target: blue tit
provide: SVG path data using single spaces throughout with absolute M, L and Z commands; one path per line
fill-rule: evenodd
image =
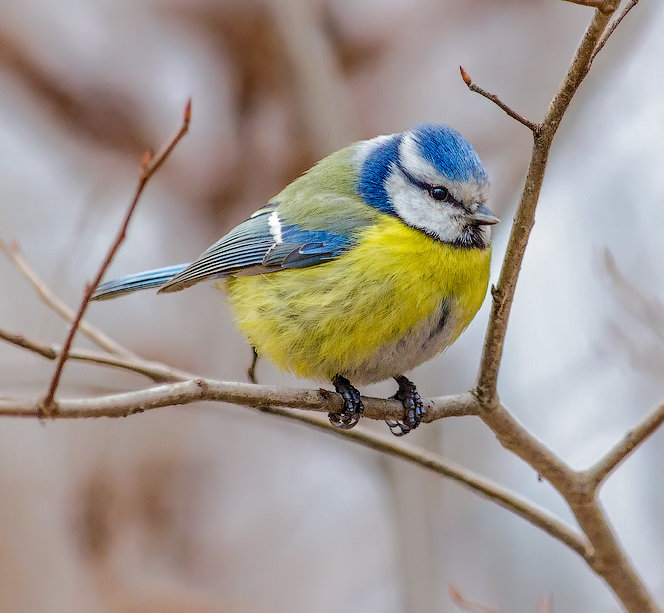
M 450 127 L 425 123 L 405 132 L 360 141 L 326 157 L 276 195 L 268 204 L 222 237 L 193 262 L 144 272 L 101 284 L 93 299 L 104 299 L 146 288 L 159 288 L 159 293 L 174 292 L 211 278 L 227 293 L 236 322 L 258 354 L 267 356 L 282 369 L 310 379 L 330 381 L 344 400 L 342 411 L 328 415 L 333 425 L 346 429 L 355 426 L 364 410 L 360 394 L 352 383 L 365 384 L 394 378 L 399 386 L 395 397 L 404 404 L 403 420 L 387 422 L 394 434 L 402 435 L 417 427 L 423 416 L 423 404 L 414 384 L 403 374 L 447 349 L 470 323 L 483 302 L 488 285 L 491 249 L 491 226 L 500 220 L 485 206 L 489 190 L 488 176 L 478 155 L 468 141 Z

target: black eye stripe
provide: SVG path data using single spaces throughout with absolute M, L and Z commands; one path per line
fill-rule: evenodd
M 418 188 L 429 193 L 430 196 L 436 200 L 443 202 L 447 202 L 451 204 L 465 209 L 462 203 L 461 203 L 453 197 L 445 187 L 432 185 L 418 179 L 411 174 L 399 161 L 397 164 L 398 169 L 402 172 L 409 182 Z M 438 198 L 434 197 L 432 192 L 438 189 L 444 189 L 447 193 L 444 198 Z

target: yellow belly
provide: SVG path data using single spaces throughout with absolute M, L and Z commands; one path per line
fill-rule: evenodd
M 282 270 L 274 273 L 241 277 L 231 277 L 225 281 L 238 326 L 261 355 L 265 354 L 281 368 L 306 378 L 330 380 L 337 373 L 352 377 L 359 383 L 376 381 L 400 374 L 432 357 L 454 341 L 470 322 L 483 302 L 489 279 L 490 250 L 457 248 L 441 243 L 389 216 L 385 216 L 379 223 L 364 230 L 358 245 L 333 261 L 307 268 Z M 439 339 L 427 349 L 414 346 L 435 333 Z M 436 330 L 443 303 L 448 311 L 443 330 Z M 404 353 L 402 360 L 399 356 L 400 346 Z

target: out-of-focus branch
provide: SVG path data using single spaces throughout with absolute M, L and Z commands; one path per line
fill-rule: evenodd
M 357 139 L 357 129 L 347 87 L 326 31 L 321 5 L 305 0 L 282 0 L 268 4 L 274 17 L 274 21 L 288 55 L 297 102 L 300 108 L 301 122 L 306 128 L 315 152 L 321 157 Z
M 639 446 L 664 423 L 664 400 L 658 403 L 641 421 L 628 431 L 626 435 L 594 465 L 584 474 L 590 485 L 597 488 L 621 462 Z
M 452 601 L 460 610 L 469 612 L 470 613 L 498 613 L 496 610 L 485 605 L 468 600 L 455 585 L 450 584 L 448 587 L 448 592 Z
M 655 297 L 644 294 L 643 290 L 639 287 L 622 272 L 609 250 L 605 249 L 603 253 L 602 263 L 613 285 L 616 297 L 629 312 L 641 323 L 648 328 L 649 333 L 656 335 L 660 341 L 664 343 L 664 304 Z
M 14 244 L 7 244 L 0 238 L 0 249 L 23 277 L 30 283 L 42 301 L 57 314 L 67 322 L 72 323 L 76 314 L 60 298 L 56 296 L 23 257 L 18 246 Z M 98 328 L 86 321 L 81 321 L 78 328 L 97 346 L 110 353 L 127 357 L 136 357 L 134 353 L 110 338 Z
M 95 289 L 100 283 L 117 250 L 124 239 L 131 218 L 145 187 L 151 178 L 168 157 L 178 143 L 188 131 L 191 117 L 191 99 L 186 105 L 181 126 L 175 134 L 163 147 L 159 153 L 155 155 L 151 152 L 146 152 L 143 157 L 140 178 L 133 198 L 128 208 L 121 226 L 113 242 L 92 283 L 87 284 L 84 295 L 64 343 L 51 380 L 46 393 L 40 405 L 40 411 L 43 416 L 51 416 L 57 413 L 58 407 L 54 401 L 54 397 L 75 335 Z

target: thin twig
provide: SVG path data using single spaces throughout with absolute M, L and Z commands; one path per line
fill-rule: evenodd
M 539 131 L 541 126 L 527 119 L 500 100 L 498 96 L 490 93 L 473 83 L 470 77 L 463 67 L 459 66 L 461 75 L 464 82 L 470 90 L 483 96 L 492 102 L 514 119 L 531 130 L 536 135 Z
M 26 278 L 43 302 L 57 314 L 70 324 L 74 321 L 76 314 L 59 297 L 55 295 L 29 264 L 24 259 L 17 244 L 7 244 L 0 238 L 0 249 L 19 272 Z M 83 319 L 79 325 L 79 329 L 97 346 L 110 353 L 127 357 L 136 357 L 136 355 L 128 349 L 110 338 L 102 331 Z
M 629 12 L 635 7 L 639 0 L 630 0 L 620 13 L 614 20 L 607 29 L 607 30 L 599 41 L 590 59 L 591 65 L 597 55 L 605 45 L 609 38 Z
M 173 382 L 194 379 L 197 375 L 168 366 L 159 362 L 148 361 L 138 357 L 126 357 L 117 355 L 86 350 L 79 350 L 71 349 L 68 359 L 104 366 L 118 368 L 144 376 L 155 382 Z M 0 328 L 0 339 L 51 360 L 56 360 L 61 356 L 62 348 L 56 344 L 46 344 L 27 338 L 23 335 L 13 333 Z
M 606 12 L 611 9 L 606 8 L 609 7 L 611 3 L 606 0 L 565 0 L 565 1 L 579 5 L 590 7 Z
M 191 99 L 186 105 L 181 126 L 174 136 L 166 144 L 156 156 L 150 152 L 146 152 L 143 157 L 140 178 L 133 198 L 128 208 L 121 226 L 116 237 L 98 271 L 92 283 L 87 284 L 84 295 L 68 334 L 48 388 L 41 405 L 42 415 L 50 416 L 58 411 L 54 398 L 67 357 L 74 337 L 94 291 L 101 281 L 114 256 L 125 237 L 130 220 L 147 183 L 168 157 L 178 143 L 188 131 L 191 115 Z
M 664 400 L 662 400 L 637 424 L 597 462 L 584 473 L 591 486 L 597 488 L 622 461 L 638 447 L 654 432 L 664 423 Z

